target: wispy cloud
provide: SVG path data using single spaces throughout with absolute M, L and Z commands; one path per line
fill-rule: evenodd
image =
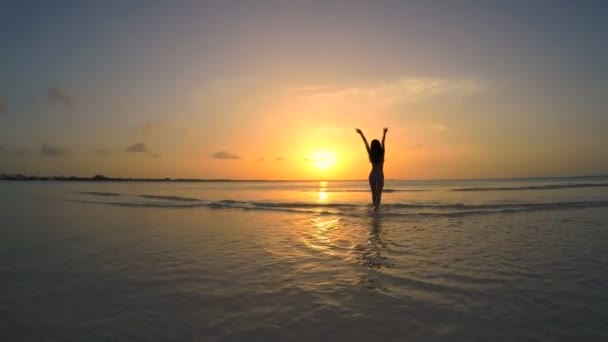
M 309 97 L 329 99 L 334 98 L 344 100 L 351 100 L 355 99 L 388 102 L 396 101 L 413 102 L 422 101 L 434 97 L 444 95 L 470 95 L 480 90 L 480 86 L 478 82 L 470 80 L 462 79 L 424 78 L 402 78 L 394 80 L 374 83 L 336 86 L 314 86 L 292 87 L 290 90 L 303 96 Z
M 408 149 L 418 149 L 422 147 L 422 144 L 418 143 L 416 144 L 415 144 L 408 146 Z
M 368 103 L 376 106 L 387 105 L 394 103 L 415 103 L 431 99 L 440 96 L 466 96 L 475 94 L 482 89 L 482 83 L 476 80 L 463 78 L 417 77 L 399 77 L 397 78 L 374 81 L 365 80 L 353 81 L 338 81 L 331 83 L 319 83 L 297 84 L 286 82 L 263 80 L 247 78 L 230 78 L 217 80 L 193 91 L 192 95 L 194 99 L 207 101 L 211 98 L 239 96 L 266 96 L 272 98 L 279 96 L 292 96 L 302 99 L 307 99 L 324 104 L 363 103 Z
M 110 154 L 110 151 L 106 149 L 99 149 L 95 151 L 96 155 L 100 156 L 104 156 Z
M 144 143 L 138 142 L 140 143 L 135 143 L 129 146 L 124 149 L 125 152 L 134 153 L 147 153 L 148 151 L 147 145 Z
M 263 162 L 265 159 L 265 157 L 260 157 L 259 159 L 258 157 L 258 162 Z
M 64 90 L 59 87 L 55 86 L 51 86 L 47 88 L 47 96 L 52 102 L 63 105 L 70 106 L 73 104 L 73 97 Z
M 242 159 L 241 158 L 241 157 L 228 151 L 220 151 L 213 154 L 213 157 L 217 159 L 230 160 Z
M 156 158 L 160 158 L 161 156 L 161 155 L 157 153 L 154 153 L 150 155 L 151 157 Z
M 67 149 L 60 147 L 51 145 L 47 143 L 43 143 L 45 144 L 42 144 L 39 151 L 41 155 L 54 157 L 58 156 L 62 156 L 66 155 L 70 153 Z
M 284 158 L 282 157 L 278 157 L 274 160 L 277 161 L 284 161 Z

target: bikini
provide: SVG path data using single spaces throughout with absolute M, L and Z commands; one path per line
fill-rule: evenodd
M 384 161 L 384 157 L 382 154 L 382 159 L 380 162 L 376 163 L 372 163 L 372 169 L 369 175 L 369 181 L 372 182 L 379 182 L 384 181 L 383 166 Z
M 384 180 L 384 176 L 383 171 L 384 170 L 380 169 L 373 168 L 369 175 L 369 181 L 374 183 L 383 181 Z

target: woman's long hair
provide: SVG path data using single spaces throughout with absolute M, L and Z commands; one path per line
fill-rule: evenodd
M 375 140 L 372 140 L 370 148 L 369 155 L 370 162 L 374 164 L 383 162 L 384 160 L 384 151 L 380 143 L 377 139 L 373 139 Z

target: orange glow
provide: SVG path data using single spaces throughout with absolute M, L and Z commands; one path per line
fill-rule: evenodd
M 330 169 L 334 164 L 336 159 L 335 153 L 327 150 L 317 150 L 311 154 L 309 160 L 311 161 L 315 168 L 319 169 L 324 170 Z

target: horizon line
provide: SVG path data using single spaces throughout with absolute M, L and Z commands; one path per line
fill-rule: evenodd
M 175 182 L 273 182 L 318 182 L 337 181 L 341 182 L 356 181 L 367 181 L 367 179 L 250 179 L 228 178 L 192 178 L 150 177 L 146 178 L 132 177 L 109 177 L 101 175 L 87 176 L 41 176 L 16 173 L 11 174 L 5 173 L 0 173 L 0 180 L 27 181 L 125 181 Z M 530 176 L 510 177 L 454 178 L 412 178 L 408 179 L 392 178 L 385 179 L 385 181 L 477 181 L 500 180 L 522 180 L 545 179 L 591 178 L 607 178 L 608 174 L 593 174 L 590 175 L 552 176 Z

